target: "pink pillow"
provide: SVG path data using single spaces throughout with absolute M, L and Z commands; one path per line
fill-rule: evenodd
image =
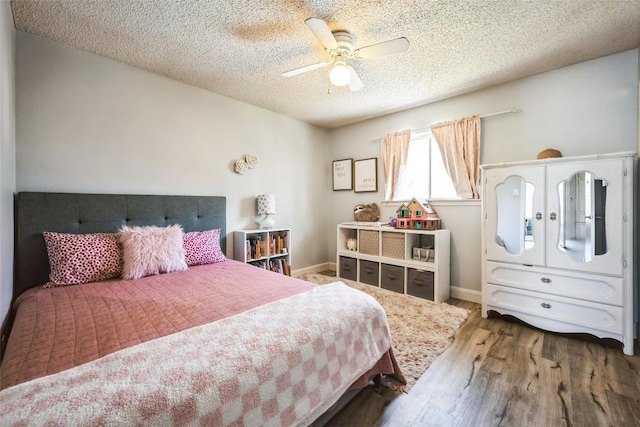
M 135 226 L 131 227 L 123 226 L 118 233 L 119 238 L 123 248 L 123 265 L 122 278 L 127 280 L 140 278 L 146 276 L 175 271 L 184 270 L 188 268 L 185 261 L 185 253 L 183 245 L 183 232 L 180 225 L 176 224 L 166 227 L 147 226 L 143 227 Z
M 72 234 L 52 232 L 44 232 L 43 235 L 47 249 L 50 267 L 50 281 L 43 287 L 52 287 L 93 282 L 119 277 L 121 272 L 122 260 L 117 235 L 112 233 Z
M 207 231 L 184 233 L 183 242 L 185 250 L 185 259 L 188 266 L 216 263 L 226 261 L 226 258 L 220 247 L 219 238 L 220 240 L 220 229 L 205 230 Z

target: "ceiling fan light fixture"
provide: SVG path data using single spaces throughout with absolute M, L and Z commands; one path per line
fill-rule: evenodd
M 336 63 L 329 73 L 330 82 L 336 86 L 343 86 L 349 83 L 351 76 L 351 72 L 349 67 L 343 62 L 336 62 Z
M 329 61 L 311 64 L 281 73 L 284 77 L 288 77 L 300 74 L 332 64 L 333 65 L 329 73 L 329 82 L 335 86 L 343 86 L 348 85 L 350 90 L 355 92 L 363 88 L 363 83 L 353 67 L 347 64 L 347 59 L 358 60 L 405 52 L 409 47 L 409 41 L 403 37 L 367 46 L 354 50 L 356 37 L 350 32 L 345 30 L 336 30 L 332 31 L 323 19 L 311 17 L 305 20 L 306 24 L 320 42 L 329 56 Z

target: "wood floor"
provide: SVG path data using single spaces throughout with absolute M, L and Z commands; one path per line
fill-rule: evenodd
M 640 349 L 635 349 L 636 357 L 625 356 L 620 347 L 604 346 L 602 342 L 587 341 L 545 332 L 514 322 L 496 318 L 482 319 L 479 304 L 450 299 L 450 303 L 473 310 L 470 317 L 458 331 L 452 344 L 431 366 L 407 394 L 398 394 L 383 387 L 376 389 L 372 386 L 363 390 L 326 425 L 333 426 L 387 426 L 391 427 L 408 426 L 575 426 L 640 426 Z

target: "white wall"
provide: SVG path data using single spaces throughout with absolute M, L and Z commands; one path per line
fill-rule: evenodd
M 485 114 L 517 107 L 523 112 L 482 119 L 482 140 L 481 163 L 494 163 L 534 159 L 538 152 L 546 148 L 558 148 L 565 157 L 588 154 L 636 150 L 638 146 L 638 50 L 635 49 L 438 102 L 336 129 L 331 132 L 331 159 L 380 157 L 379 142 L 371 142 L 384 134 L 404 129 L 421 129 L 438 122 L 456 119 L 476 114 Z M 479 202 L 443 203 L 436 202 L 432 204 L 443 219 L 443 226 L 452 232 L 451 282 L 454 293 L 472 291 L 477 296 L 481 289 L 480 268 L 480 206 Z M 378 173 L 380 190 L 376 193 L 333 192 L 330 197 L 330 211 L 328 235 L 333 237 L 331 259 L 335 260 L 335 223 L 353 220 L 352 209 L 356 204 L 376 202 L 380 204 L 384 197 L 382 189 L 382 168 L 380 164 Z M 385 206 L 381 215 L 384 220 L 393 215 L 397 206 Z
M 15 59 L 15 32 L 10 3 L 6 1 L 0 1 L 0 325 L 4 322 L 10 307 L 13 287 L 13 199 L 16 186 L 15 176 L 16 172 L 15 139 L 15 86 L 14 81 Z
M 255 196 L 264 193 L 276 194 L 277 200 L 276 226 L 292 227 L 292 268 L 324 263 L 327 257 L 327 243 L 318 237 L 318 229 L 327 229 L 326 212 L 320 207 L 327 205 L 329 182 L 328 131 L 290 118 L 17 30 L 16 53 L 16 111 L 17 191 L 45 191 L 153 194 L 220 195 L 227 196 L 227 233 L 237 229 L 255 228 Z M 259 166 L 243 175 L 232 172 L 233 162 L 246 154 L 256 154 L 260 161 Z M 232 256 L 232 235 L 228 234 L 228 254 Z

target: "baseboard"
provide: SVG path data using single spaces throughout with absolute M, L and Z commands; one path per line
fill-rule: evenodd
M 319 273 L 328 270 L 336 271 L 336 266 L 335 262 L 328 262 L 324 263 L 311 266 L 293 270 L 292 272 L 292 276 L 296 277 L 302 274 L 307 273 Z
M 480 304 L 482 303 L 482 293 L 479 291 L 470 290 L 458 287 L 452 286 L 450 288 L 450 297 L 455 298 Z

